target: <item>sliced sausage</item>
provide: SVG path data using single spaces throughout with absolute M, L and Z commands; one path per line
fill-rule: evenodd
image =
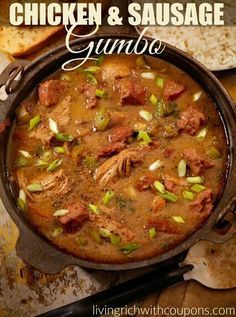
M 131 78 L 124 78 L 119 81 L 118 85 L 120 92 L 120 103 L 122 106 L 129 105 L 142 105 L 145 101 L 146 91 L 144 87 L 137 81 Z
M 99 151 L 97 155 L 100 157 L 112 156 L 110 155 L 112 155 L 120 152 L 126 148 L 126 145 L 124 143 L 120 142 L 114 142 L 116 143 L 109 144 L 105 146 L 101 149 Z
M 202 174 L 205 170 L 210 168 L 214 166 L 214 163 L 207 157 L 203 154 L 202 153 L 198 153 L 195 149 L 188 149 L 184 151 L 183 156 L 186 159 L 187 163 L 191 170 L 194 175 L 198 175 Z
M 127 139 L 132 136 L 133 132 L 132 128 L 126 125 L 123 125 L 112 129 L 109 134 L 109 140 L 111 143 L 116 142 L 125 142 L 126 140 Z
M 204 213 L 207 215 L 208 215 L 212 212 L 213 208 L 213 195 L 212 190 L 208 188 L 198 194 L 196 198 L 190 205 L 190 210 L 194 212 L 200 213 Z
M 185 91 L 186 87 L 184 85 L 178 84 L 174 81 L 167 81 L 167 83 L 165 85 L 163 93 L 163 96 L 165 100 L 169 100 L 171 101 L 177 98 L 181 95 L 181 93 Z
M 155 197 L 152 203 L 151 208 L 151 212 L 155 214 L 159 212 L 160 210 L 166 206 L 166 201 L 162 198 L 160 196 L 156 196 L 158 197 Z
M 79 203 L 74 203 L 67 207 L 67 208 L 69 211 L 70 212 L 65 215 L 66 216 L 58 217 L 59 222 L 63 225 L 68 233 L 73 233 L 79 230 L 89 218 L 89 213 L 87 209 L 83 204 Z
M 199 130 L 202 123 L 203 124 L 206 120 L 206 118 L 204 114 L 197 109 L 191 106 L 181 113 L 180 118 L 178 121 L 178 127 L 181 131 L 182 130 L 191 135 L 195 135 Z
M 150 173 L 146 175 L 137 180 L 136 184 L 135 186 L 137 190 L 141 192 L 142 191 L 144 191 L 148 189 L 152 186 L 156 179 L 156 176 Z
M 46 107 L 49 107 L 54 105 L 57 104 L 61 97 L 65 92 L 67 87 L 67 84 L 64 82 L 60 80 L 49 80 L 40 84 L 38 90 L 38 95 L 40 104 Z
M 152 228 L 150 227 L 155 227 L 157 231 L 170 234 L 180 234 L 181 232 L 180 228 L 174 223 L 170 220 L 166 218 L 150 218 L 148 221 L 148 226 L 146 227 Z

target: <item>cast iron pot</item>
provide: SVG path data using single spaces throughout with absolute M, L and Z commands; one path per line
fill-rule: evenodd
M 90 268 L 108 270 L 121 270 L 145 267 L 166 262 L 185 251 L 195 243 L 203 238 L 215 242 L 222 243 L 231 237 L 236 231 L 236 224 L 232 223 L 230 230 L 224 235 L 220 235 L 211 230 L 215 225 L 224 218 L 226 214 L 235 210 L 236 198 L 236 191 L 235 187 L 236 179 L 236 113 L 234 107 L 234 103 L 226 91 L 214 75 L 198 62 L 181 51 L 169 45 L 165 44 L 166 48 L 162 54 L 156 56 L 178 67 L 187 73 L 197 82 L 201 85 L 203 90 L 207 92 L 213 101 L 222 120 L 228 145 L 228 162 L 224 188 L 220 197 L 216 203 L 214 211 L 201 228 L 184 241 L 165 253 L 146 260 L 115 265 L 117 264 L 96 263 L 80 259 L 56 248 L 47 240 L 35 232 L 16 207 L 15 201 L 8 181 L 7 150 L 11 128 L 7 129 L 0 137 L 0 194 L 7 211 L 19 229 L 19 236 L 16 247 L 18 255 L 25 261 L 40 271 L 53 274 L 58 272 L 67 266 L 73 264 Z M 63 63 L 68 60 L 79 57 L 85 57 L 85 53 L 80 53 L 75 56 L 71 53 L 63 45 L 40 57 L 31 63 L 22 60 L 16 61 L 8 66 L 1 76 L 0 83 L 0 88 L 4 85 L 9 97 L 4 101 L 0 101 L 0 121 L 6 118 L 14 119 L 15 108 L 26 98 L 41 81 L 60 68 Z M 81 49 L 86 47 L 90 41 L 95 41 L 95 47 L 99 39 L 119 39 L 132 40 L 136 41 L 138 37 L 134 35 L 101 35 L 91 37 L 87 39 L 78 39 L 72 42 L 71 46 L 74 50 L 77 48 Z M 140 49 L 145 44 L 142 39 L 139 44 Z M 151 39 L 147 39 L 151 43 Z

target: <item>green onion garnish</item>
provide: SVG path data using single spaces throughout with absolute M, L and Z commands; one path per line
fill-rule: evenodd
M 97 89 L 96 88 L 95 95 L 98 97 L 103 98 L 106 92 L 105 90 Z
M 177 196 L 170 192 L 166 191 L 165 194 L 160 194 L 161 197 L 167 201 L 175 203 L 175 201 L 176 203 L 178 199 Z
M 202 91 L 200 91 L 196 92 L 193 96 L 193 102 L 195 102 L 199 100 L 202 94 Z
M 204 182 L 204 179 L 203 178 L 199 176 L 194 176 L 196 177 L 187 177 L 186 179 L 188 183 L 193 184 L 200 184 Z
M 120 248 L 121 251 L 125 254 L 131 254 L 129 253 L 133 252 L 139 248 L 140 248 L 140 244 L 136 243 L 129 243 L 125 245 Z
M 145 72 L 141 74 L 141 77 L 145 79 L 150 79 L 151 80 L 155 79 L 155 74 L 152 72 Z
M 100 236 L 104 238 L 110 238 L 111 236 L 111 231 L 105 228 L 100 228 L 98 232 L 99 232 Z
M 205 139 L 206 136 L 208 131 L 207 128 L 202 128 L 204 129 L 200 130 L 196 136 L 196 137 L 198 140 L 202 140 Z
M 158 101 L 157 97 L 153 94 L 152 94 L 149 99 L 150 103 L 154 106 L 156 106 L 158 102 Z
M 34 183 L 29 185 L 28 184 L 27 188 L 29 192 L 42 192 L 43 190 L 43 188 L 41 184 L 39 183 Z
M 42 169 L 47 167 L 48 165 L 48 163 L 41 159 L 38 159 L 35 165 L 36 165 L 36 167 L 42 168 Z
M 23 211 L 26 209 L 26 193 L 21 189 L 20 188 L 19 195 L 17 201 L 17 205 L 20 210 Z
M 20 150 L 19 149 L 19 153 L 24 157 L 27 158 L 31 158 L 32 156 L 28 151 Z
M 167 193 L 166 192 L 165 186 L 160 182 L 159 181 L 155 181 L 154 184 L 155 189 L 160 193 L 163 194 Z
M 86 76 L 88 82 L 93 85 L 97 85 L 98 83 L 97 79 L 90 73 L 87 73 Z
M 40 115 L 37 115 L 31 119 L 29 123 L 29 129 L 30 131 L 39 125 L 39 124 L 41 120 L 41 119 Z
M 153 117 L 151 113 L 147 111 L 143 110 L 139 111 L 139 113 L 140 117 L 147 121 L 151 121 Z
M 59 132 L 57 123 L 53 120 L 54 119 L 49 118 L 49 128 L 53 133 L 58 134 Z
M 115 245 L 119 245 L 121 241 L 121 239 L 119 235 L 115 234 L 111 234 L 110 239 L 111 244 Z
M 48 172 L 52 172 L 59 168 L 61 165 L 63 160 L 61 159 L 62 160 L 56 159 L 58 160 L 55 160 L 51 163 L 49 165 L 47 169 Z
M 184 224 L 185 222 L 185 221 L 182 216 L 172 216 L 172 219 L 176 222 L 180 224 Z
M 148 144 L 152 142 L 152 140 L 149 135 L 148 132 L 142 130 L 138 132 L 137 140 L 143 140 L 144 145 L 145 144 Z
M 96 113 L 94 120 L 94 124 L 95 128 L 96 128 L 100 131 L 104 131 L 107 127 L 110 121 L 109 114 L 108 116 L 107 112 L 104 109 L 100 110 L 100 111 Z
M 149 170 L 151 171 L 154 171 L 161 167 L 163 164 L 161 160 L 158 160 L 154 162 L 149 166 Z
M 22 167 L 27 165 L 28 163 L 27 159 L 23 157 L 19 157 L 15 160 L 15 164 L 19 167 Z
M 183 198 L 187 200 L 191 200 L 190 201 L 194 199 L 194 193 L 193 193 L 190 191 L 183 191 Z
M 97 205 L 93 204 L 89 204 L 88 206 L 90 211 L 96 215 L 99 215 L 101 211 L 100 210 Z
M 152 239 L 154 239 L 157 235 L 156 229 L 153 227 L 154 228 L 150 228 L 149 231 L 149 237 Z
M 59 154 L 61 154 L 65 153 L 65 148 L 63 147 L 54 147 L 54 151 Z
M 95 66 L 91 66 L 86 68 L 85 67 L 84 72 L 92 73 L 95 73 L 101 70 L 101 67 Z
M 59 227 L 60 228 L 56 228 L 52 233 L 52 236 L 55 237 L 56 237 L 63 233 L 63 228 Z
M 216 159 L 218 159 L 222 157 L 222 155 L 220 151 L 216 148 L 212 146 L 210 148 L 206 153 L 209 157 L 215 160 Z
M 184 161 L 183 159 L 179 161 L 178 168 L 178 176 L 180 177 L 184 177 L 186 174 L 187 165 L 185 159 Z
M 72 135 L 63 133 L 57 133 L 55 136 L 56 140 L 63 142 L 71 142 L 75 139 L 74 138 Z
M 97 59 L 97 65 L 100 66 L 103 62 L 105 58 L 105 54 L 100 54 Z
M 156 80 L 156 85 L 161 88 L 163 88 L 164 84 L 164 79 L 160 77 L 157 77 Z
M 95 242 L 100 244 L 101 242 L 102 244 L 102 240 L 101 237 L 98 232 L 97 230 L 93 229 L 92 228 L 89 232 L 90 235 Z
M 114 196 L 114 192 L 110 191 L 107 191 L 104 196 L 103 198 L 103 202 L 105 205 L 109 203 L 112 199 Z
M 192 186 L 191 189 L 192 191 L 197 192 L 197 193 L 202 191 L 206 189 L 206 187 L 199 184 L 196 184 Z
M 41 158 L 45 161 L 48 162 L 51 158 L 52 154 L 51 151 L 48 151 L 44 152 Z
M 84 159 L 83 164 L 90 170 L 95 170 L 98 164 L 98 161 L 96 157 L 94 156 L 88 156 Z
M 64 216 L 69 213 L 69 210 L 65 209 L 59 209 L 61 210 L 56 210 L 58 211 L 54 212 L 53 216 L 56 217 L 60 217 Z

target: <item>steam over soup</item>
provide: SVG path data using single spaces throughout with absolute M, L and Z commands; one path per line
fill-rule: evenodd
M 218 114 L 212 102 L 202 88 L 184 72 L 161 60 L 142 56 L 99 56 L 97 63 L 90 62 L 83 67 L 72 72 L 60 71 L 41 83 L 30 97 L 19 106 L 10 149 L 12 158 L 10 173 L 18 207 L 35 229 L 58 247 L 81 258 L 97 262 L 120 263 L 145 259 L 158 255 L 175 246 L 201 227 L 213 210 L 214 201 L 222 190 L 226 167 L 227 148 L 223 128 Z

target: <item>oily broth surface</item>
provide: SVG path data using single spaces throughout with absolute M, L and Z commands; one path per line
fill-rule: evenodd
M 65 126 L 63 131 L 70 134 L 79 139 L 79 147 L 83 157 L 94 155 L 104 146 L 108 144 L 109 129 L 100 132 L 93 129 L 94 118 L 98 109 L 102 108 L 122 112 L 125 116 L 122 125 L 128 125 L 132 127 L 138 123 L 146 124 L 153 128 L 152 137 L 158 141 L 158 146 L 147 154 L 144 161 L 133 168 L 129 177 L 120 178 L 101 189 L 94 177 L 94 173 L 87 168 L 82 161 L 77 165 L 70 154 L 61 154 L 54 157 L 64 158 L 61 167 L 71 181 L 71 190 L 65 195 L 51 197 L 37 206 L 40 210 L 40 215 L 29 207 L 23 214 L 41 235 L 46 237 L 58 247 L 81 258 L 96 262 L 119 263 L 146 259 L 162 253 L 171 248 L 197 230 L 205 219 L 202 214 L 190 212 L 189 208 L 190 202 L 182 198 L 182 191 L 177 194 L 179 200 L 175 203 L 167 203 L 165 207 L 165 217 L 180 216 L 185 219 L 185 224 L 175 224 L 181 229 L 181 234 L 174 234 L 158 232 L 156 239 L 150 239 L 146 225 L 150 212 L 151 203 L 157 194 L 154 190 L 148 190 L 140 192 L 135 189 L 135 185 L 138 179 L 148 173 L 150 164 L 157 160 L 163 161 L 163 166 L 154 172 L 158 180 L 161 173 L 168 172 L 170 176 L 178 177 L 177 167 L 185 148 L 193 148 L 204 153 L 213 145 L 217 145 L 222 154 L 222 158 L 214 160 L 214 167 L 204 171 L 205 187 L 211 188 L 214 194 L 214 199 L 220 193 L 226 167 L 227 148 L 223 129 L 220 119 L 209 97 L 203 92 L 199 101 L 195 102 L 196 107 L 207 115 L 208 119 L 205 125 L 209 129 L 206 138 L 202 141 L 197 141 L 195 136 L 183 133 L 171 138 L 163 137 L 160 131 L 163 127 L 158 123 L 147 122 L 139 116 L 139 110 L 145 110 L 153 113 L 153 106 L 149 101 L 149 95 L 154 94 L 159 98 L 162 93 L 162 89 L 156 85 L 155 81 L 140 77 L 141 73 L 148 70 L 139 70 L 136 66 L 137 56 L 107 56 L 100 67 L 105 67 L 106 63 L 117 63 L 127 65 L 136 71 L 140 83 L 147 88 L 145 104 L 141 106 L 131 105 L 120 107 L 118 90 L 108 83 L 101 83 L 101 88 L 106 90 L 107 98 L 100 98 L 98 107 L 94 109 L 85 109 L 86 98 L 79 89 L 86 81 L 84 73 L 79 71 L 71 72 L 70 88 L 66 95 L 70 97 L 70 122 Z M 64 208 L 71 202 L 83 200 L 88 204 L 99 204 L 107 190 L 115 192 L 115 196 L 106 207 L 111 218 L 123 225 L 134 233 L 134 241 L 140 245 L 137 250 L 127 255 L 120 251 L 120 246 L 114 246 L 106 239 L 102 239 L 98 244 L 91 236 L 90 231 L 99 229 L 96 223 L 87 221 L 77 233 L 68 233 L 64 232 L 56 237 L 53 236 L 53 231 L 61 225 L 53 214 L 56 210 Z M 158 59 L 148 58 L 148 64 L 166 80 L 170 79 L 185 85 L 187 89 L 180 97 L 175 100 L 177 107 L 177 115 L 192 104 L 193 94 L 201 89 L 198 84 L 182 71 L 171 65 Z M 11 148 L 11 155 L 13 159 L 10 168 L 10 174 L 16 182 L 16 172 L 18 168 L 14 162 L 21 148 L 35 155 L 42 144 L 38 139 L 29 138 L 28 125 L 16 125 L 14 132 L 20 138 L 13 138 Z M 29 111 L 31 117 L 40 113 L 43 118 L 45 111 L 45 107 L 39 104 L 36 93 L 25 102 L 30 103 Z M 23 168 L 28 184 L 43 172 L 33 164 Z M 142 145 L 134 139 L 128 146 L 138 148 L 142 151 Z M 174 157 L 168 158 L 163 154 L 166 149 L 174 150 Z M 168 124 L 177 118 L 167 117 L 162 125 Z M 85 245 L 78 244 L 78 236 L 87 240 Z M 102 82 L 102 77 L 99 71 L 96 75 L 98 83 Z M 98 166 L 102 165 L 108 158 L 99 158 Z M 59 72 L 51 78 L 59 79 L 63 72 Z M 121 246 L 126 242 L 122 241 Z

